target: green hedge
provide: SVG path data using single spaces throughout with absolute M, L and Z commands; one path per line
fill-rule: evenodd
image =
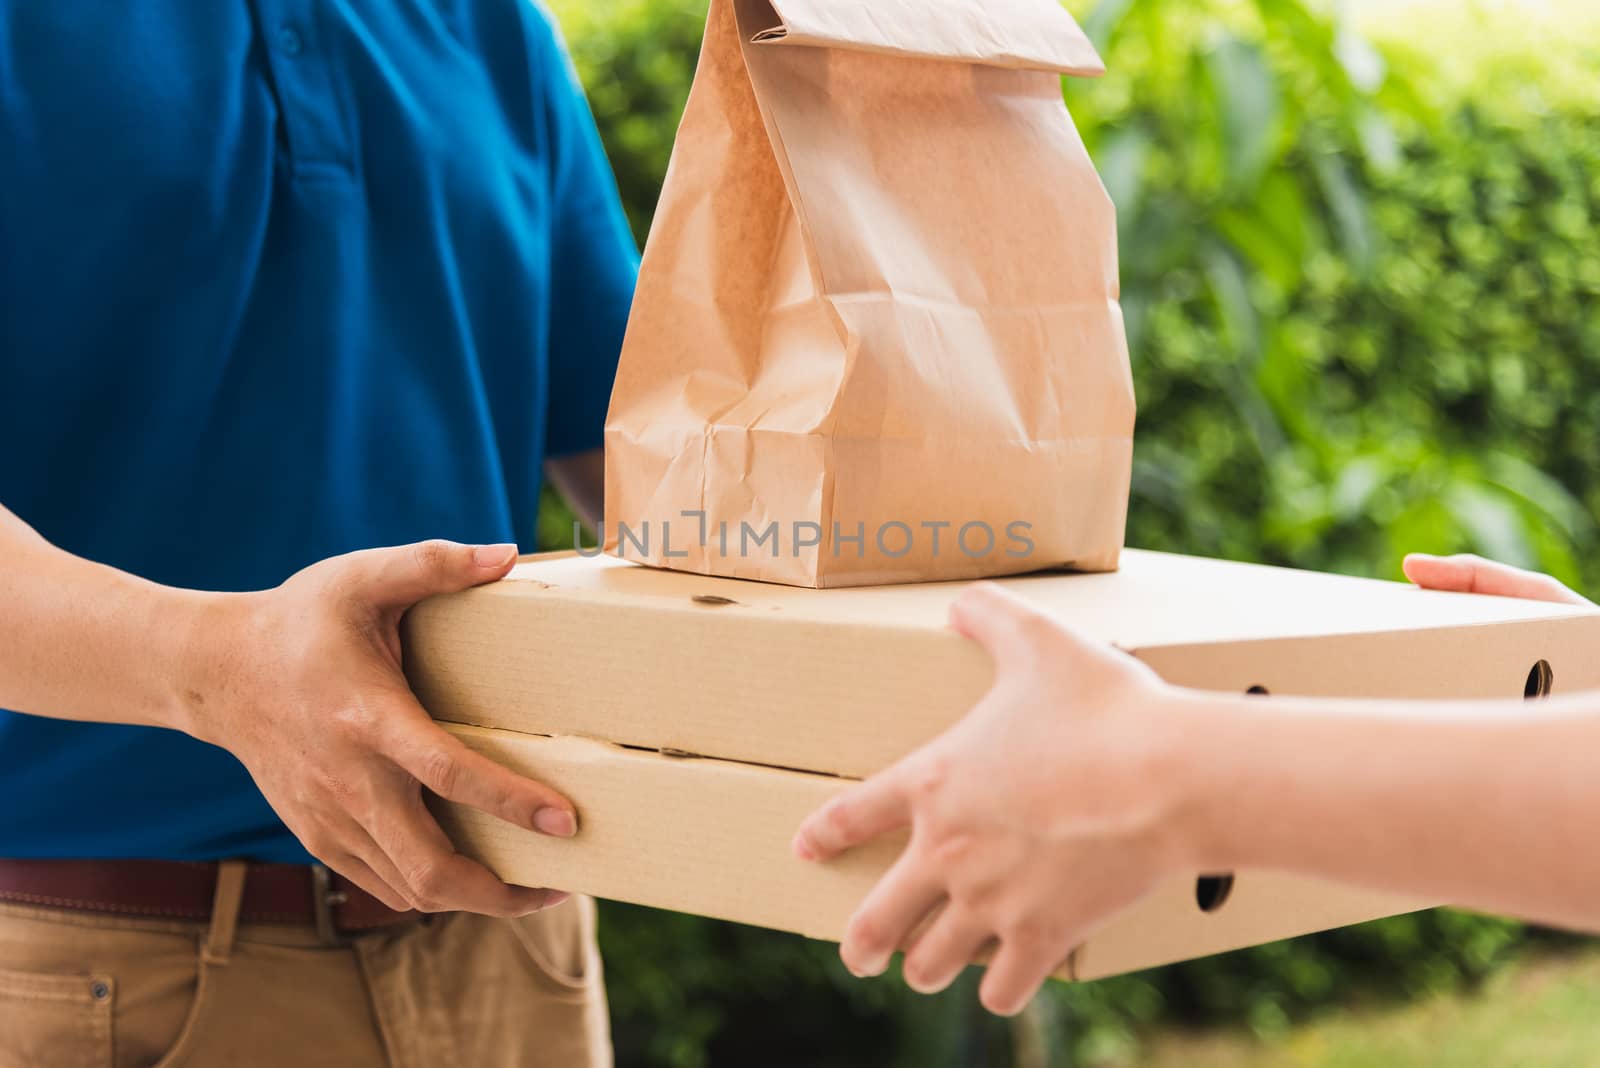
M 1465 79 L 1459 40 L 1441 72 L 1420 44 L 1379 47 L 1296 0 L 1101 0 L 1083 19 L 1108 58 L 1109 77 L 1067 86 L 1068 103 L 1119 207 L 1124 293 L 1140 405 L 1130 544 L 1395 577 L 1404 550 L 1470 550 L 1550 570 L 1577 586 L 1600 590 L 1600 463 L 1600 93 L 1593 92 L 1594 40 L 1567 41 L 1562 78 L 1549 55 L 1483 56 L 1481 77 Z M 831 949 L 791 937 L 610 905 L 604 931 L 620 1055 L 625 1065 L 890 1065 L 1057 1064 L 1117 1061 L 1151 1023 L 1237 1021 L 1267 1032 L 1324 1003 L 1447 986 L 1481 977 L 1531 936 L 1516 924 L 1446 911 L 1410 916 L 1086 986 L 1057 985 L 1018 1026 L 988 1020 L 975 1010 L 969 982 L 934 1000 L 909 996 L 894 978 L 858 984 L 837 967 Z M 641 241 L 645 235 L 698 48 L 704 0 L 566 1 L 557 5 Z

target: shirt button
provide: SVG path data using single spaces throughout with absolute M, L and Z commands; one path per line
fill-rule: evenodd
M 291 57 L 300 55 L 304 47 L 304 43 L 301 33 L 293 25 L 283 25 L 277 30 L 276 39 L 279 50 L 284 54 Z

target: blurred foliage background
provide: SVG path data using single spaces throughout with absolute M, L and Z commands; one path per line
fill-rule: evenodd
M 1091 0 L 1071 5 L 1109 63 L 1107 78 L 1066 84 L 1066 100 L 1119 210 L 1124 299 L 1140 406 L 1129 544 L 1395 578 L 1405 550 L 1472 551 L 1552 572 L 1580 589 L 1600 590 L 1600 77 L 1600 18 L 1583 4 L 1372 3 L 1336 9 L 1301 0 Z M 1529 945 L 1558 937 L 1499 920 L 1445 911 L 1415 915 L 1084 986 L 1057 984 L 1018 1022 L 988 1020 L 976 1007 L 970 977 L 938 999 L 910 996 L 895 977 L 860 984 L 841 971 L 830 948 L 790 937 L 623 906 L 607 906 L 604 930 L 620 1064 L 687 1068 L 723 1065 L 1057 1066 L 1130 1064 L 1151 1029 L 1168 1024 L 1233 1023 L 1270 1037 L 1322 1007 L 1474 984 Z M 644 241 L 700 43 L 705 0 L 558 0 L 554 5 L 591 98 L 637 236 Z M 555 501 L 540 522 L 547 544 L 570 544 L 570 520 Z

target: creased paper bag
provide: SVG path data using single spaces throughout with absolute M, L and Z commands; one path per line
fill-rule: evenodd
M 1063 104 L 1058 74 L 1100 74 L 1100 60 L 1070 15 L 1049 0 L 712 0 L 702 53 L 645 253 L 606 428 L 606 547 L 657 566 L 818 587 L 968 578 L 1056 567 L 1114 570 L 1124 533 L 1135 406 L 1118 296 L 1114 211 Z

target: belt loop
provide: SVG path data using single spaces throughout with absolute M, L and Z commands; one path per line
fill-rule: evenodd
M 349 940 L 338 929 L 336 909 L 348 901 L 348 894 L 334 884 L 331 871 L 320 863 L 313 863 L 310 867 L 312 887 L 312 903 L 315 926 L 322 944 L 328 947 L 340 947 L 349 944 Z
M 215 891 L 210 923 L 202 958 L 206 964 L 225 965 L 229 962 L 234 945 L 243 893 L 249 867 L 246 861 L 231 860 L 218 862 Z

